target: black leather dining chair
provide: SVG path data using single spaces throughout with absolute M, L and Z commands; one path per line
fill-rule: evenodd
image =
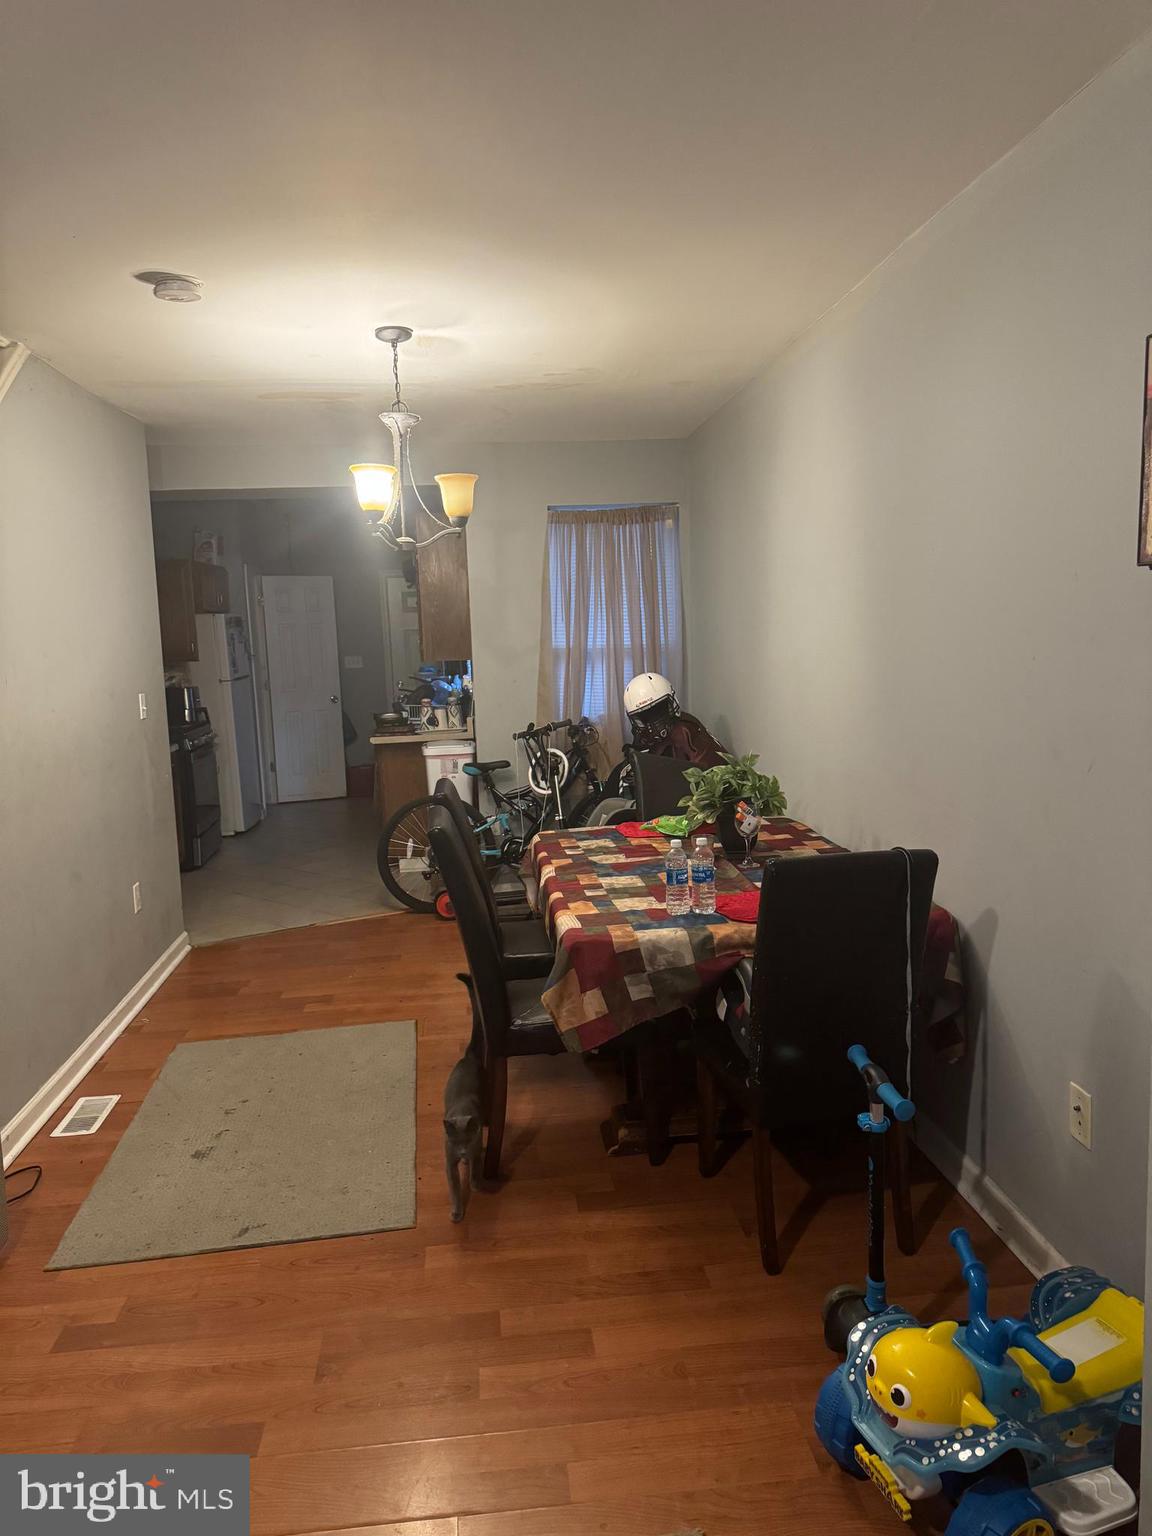
M 633 787 L 639 820 L 646 821 L 661 815 L 680 814 L 679 800 L 688 793 L 688 785 L 684 777 L 685 770 L 694 766 L 691 762 L 657 754 L 639 751 L 629 746 L 625 748 L 625 754 L 631 765 Z
M 484 1177 L 495 1180 L 499 1172 L 507 1104 L 507 1061 L 510 1056 L 563 1054 L 565 1048 L 541 997 L 542 979 L 508 977 L 483 891 L 484 880 L 479 878 L 452 821 L 450 811 L 441 799 L 429 809 L 428 838 L 453 905 L 469 971 L 459 977 L 469 992 L 473 1021 L 471 1047 L 480 1057 L 483 1075 L 487 1134 L 484 1162 Z
M 892 850 L 777 859 L 766 866 L 761 890 L 754 957 L 724 979 L 721 990 L 697 1016 L 694 1031 L 698 1070 L 700 1168 L 705 1177 L 716 1171 L 719 1095 L 741 1106 L 750 1124 L 760 1251 L 764 1269 L 777 1274 L 781 1265 L 773 1197 L 771 1132 L 785 1126 L 833 1121 L 848 1125 L 866 1102 L 859 1074 L 846 1058 L 848 1047 L 861 1042 L 902 1093 L 907 1093 L 910 1040 L 915 1027 L 921 966 L 938 860 L 932 850 Z M 897 1239 L 903 1252 L 915 1252 L 904 1126 L 897 1122 L 891 1168 Z
M 499 947 L 504 975 L 512 979 L 548 977 L 554 961 L 554 949 L 542 919 L 531 917 L 516 919 L 501 917 L 493 892 L 490 874 L 485 868 L 476 833 L 454 783 L 447 777 L 437 781 L 434 793 L 446 810 L 474 872 Z

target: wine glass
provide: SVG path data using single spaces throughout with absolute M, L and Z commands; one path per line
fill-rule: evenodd
M 736 826 L 745 844 L 745 856 L 737 867 L 743 869 L 755 868 L 755 861 L 752 857 L 752 848 L 757 840 L 762 820 L 757 807 L 741 805 L 736 812 Z

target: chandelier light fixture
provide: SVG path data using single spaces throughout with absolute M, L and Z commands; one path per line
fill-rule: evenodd
M 398 369 L 398 347 L 412 338 L 413 330 L 404 326 L 383 326 L 376 329 L 375 337 L 391 346 L 395 392 L 392 405 L 379 416 L 393 437 L 394 464 L 367 463 L 350 465 L 360 506 L 369 516 L 369 529 L 396 550 L 406 551 L 421 548 L 443 537 L 462 534 L 473 509 L 474 488 L 478 475 L 468 473 L 445 473 L 434 477 L 441 490 L 443 517 L 424 504 L 410 466 L 410 438 L 412 430 L 421 420 L 420 416 L 411 412 L 402 397 Z M 415 538 L 409 527 L 406 495 L 412 496 L 436 531 L 423 538 Z

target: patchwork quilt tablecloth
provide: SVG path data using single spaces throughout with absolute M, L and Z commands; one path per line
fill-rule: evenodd
M 529 849 L 539 890 L 538 903 L 557 945 L 556 960 L 543 998 L 568 1049 L 577 1052 L 593 1049 L 642 1023 L 684 1008 L 755 949 L 755 923 L 736 922 L 720 913 L 670 917 L 664 906 L 664 860 L 668 844 L 664 837 L 626 838 L 612 828 L 580 828 L 542 833 Z M 943 908 L 932 908 L 921 987 L 921 1017 L 926 1021 L 930 1043 L 944 1054 L 958 1055 L 963 1047 L 963 991 L 956 923 Z M 766 820 L 757 845 L 757 854 L 794 857 L 846 851 L 801 822 L 779 817 Z M 716 874 L 717 893 L 747 890 L 754 882 L 717 851 Z

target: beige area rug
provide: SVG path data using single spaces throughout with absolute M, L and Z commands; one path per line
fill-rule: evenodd
M 46 1267 L 52 1271 L 406 1228 L 415 1225 L 416 1025 L 407 1020 L 191 1043 L 176 1047 Z

